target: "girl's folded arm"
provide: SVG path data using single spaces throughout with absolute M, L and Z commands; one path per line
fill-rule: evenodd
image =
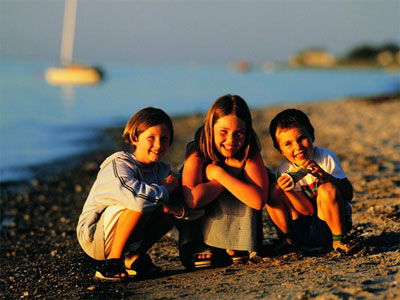
M 222 168 L 218 168 L 217 175 L 212 178 L 213 180 L 218 182 L 228 190 L 237 198 L 245 204 L 255 209 L 260 210 L 267 201 L 268 195 L 268 178 L 264 164 L 260 153 L 257 153 L 255 157 L 247 160 L 244 169 L 245 180 L 239 178 Z
M 204 182 L 203 173 L 204 163 L 204 159 L 200 157 L 194 152 L 190 153 L 185 160 L 183 172 L 182 177 L 182 188 L 186 204 L 191 208 L 201 207 L 213 201 L 224 189 L 222 185 L 217 182 Z

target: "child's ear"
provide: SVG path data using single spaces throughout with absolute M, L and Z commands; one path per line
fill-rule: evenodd
M 135 135 L 132 139 L 132 145 L 136 146 L 136 145 L 138 141 L 138 139 Z

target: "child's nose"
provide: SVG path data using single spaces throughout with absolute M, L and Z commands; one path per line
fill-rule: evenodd
M 233 143 L 235 140 L 235 136 L 233 134 L 229 134 L 227 138 L 227 140 L 229 143 Z
M 154 148 L 159 149 L 161 146 L 161 141 L 156 139 L 155 138 L 153 145 Z

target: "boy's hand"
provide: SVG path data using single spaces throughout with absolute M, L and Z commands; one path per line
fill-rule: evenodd
M 288 192 L 294 189 L 294 185 L 295 186 L 293 182 L 289 176 L 280 176 L 277 180 L 278 186 L 284 191 Z
M 311 160 L 305 164 L 305 168 L 306 167 L 308 172 L 317 178 L 320 183 L 327 181 L 328 177 L 328 175 L 315 161 Z
M 179 185 L 179 180 L 178 176 L 173 173 L 171 173 L 165 178 L 162 184 L 162 185 L 166 187 L 169 193 L 173 192 Z

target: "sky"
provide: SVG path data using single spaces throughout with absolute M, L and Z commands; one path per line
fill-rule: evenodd
M 394 42 L 400 45 L 400 0 L 266 0 L 262 1 L 248 0 L 244 1 L 226 0 L 148 0 L 144 1 L 126 0 L 79 0 L 76 23 L 74 60 L 94 63 L 117 62 L 166 64 L 195 62 L 202 63 L 220 63 L 238 60 L 247 60 L 251 62 L 278 61 L 285 60 L 292 54 L 310 47 L 324 48 L 338 56 L 344 56 L 350 49 L 362 44 L 380 46 L 389 42 Z M 0 59 L 59 61 L 64 4 L 63 0 L 0 0 Z

